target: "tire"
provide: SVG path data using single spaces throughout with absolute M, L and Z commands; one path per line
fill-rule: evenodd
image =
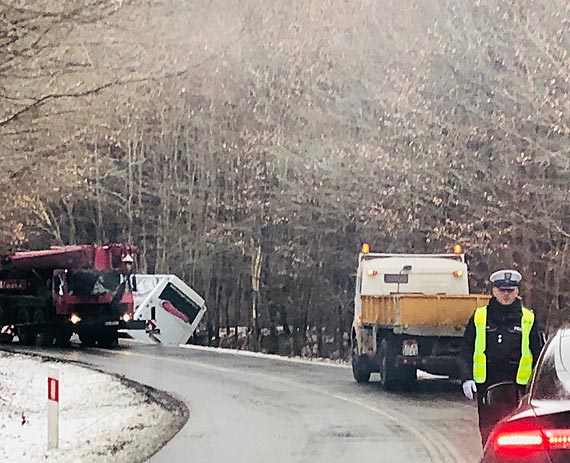
M 353 348 L 352 355 L 352 370 L 354 378 L 357 383 L 365 383 L 369 382 L 370 378 L 371 372 L 365 363 L 360 357 L 356 343 Z
M 41 347 L 50 347 L 54 345 L 54 337 L 52 334 L 45 332 L 40 332 L 35 334 L 35 342 L 36 346 Z
M 0 336 L 0 344 L 11 344 L 13 340 L 13 335 L 11 334 L 1 333 Z
M 66 330 L 61 330 L 56 333 L 54 342 L 55 346 L 60 347 L 68 347 L 70 343 L 70 340 L 72 333 Z
M 400 386 L 403 390 L 409 391 L 409 390 L 413 389 L 417 379 L 417 369 L 415 366 L 411 366 L 405 365 L 406 366 L 401 366 L 397 368 L 397 374 L 399 378 L 399 382 Z
M 35 345 L 35 333 L 23 333 L 18 329 L 18 336 L 20 345 Z M 22 307 L 18 312 L 17 316 L 17 320 L 18 324 L 23 324 L 31 322 L 31 318 L 30 313 L 26 308 Z
M 383 390 L 394 390 L 396 385 L 394 358 L 392 352 L 392 346 L 390 346 L 389 342 L 386 338 L 381 341 L 379 352 L 380 383 Z
M 0 330 L 7 328 L 4 333 L 0 331 L 0 344 L 8 344 L 12 343 L 14 337 L 12 333 L 13 330 L 9 327 L 12 324 L 7 322 L 9 321 L 5 319 L 5 312 L 4 308 L 0 305 Z M 6 323 L 6 325 L 3 324 Z
M 79 333 L 79 338 L 82 345 L 86 347 L 94 347 L 96 344 L 97 340 L 96 336 L 90 333 L 81 333 L 80 335 Z
M 31 346 L 35 344 L 35 334 L 31 333 L 24 333 L 26 334 L 19 333 L 18 337 L 19 339 L 19 344 L 27 346 Z
M 43 347 L 49 347 L 53 346 L 54 340 L 54 335 L 49 331 L 44 331 L 42 332 L 37 332 L 35 335 L 35 342 L 36 346 Z M 35 311 L 34 310 L 33 322 L 39 324 L 45 324 L 47 321 L 47 317 L 44 311 L 37 307 Z
M 415 366 L 407 365 L 396 366 L 395 361 L 396 357 L 394 349 L 395 343 L 390 341 L 390 338 L 386 338 L 381 341 L 379 352 L 379 366 L 381 379 L 380 380 L 381 385 L 384 390 L 410 390 L 415 384 L 417 377 L 417 369 Z
M 117 341 L 117 333 L 113 332 L 114 333 L 110 333 L 99 335 L 97 338 L 97 343 L 100 347 L 105 348 L 109 348 L 113 346 Z

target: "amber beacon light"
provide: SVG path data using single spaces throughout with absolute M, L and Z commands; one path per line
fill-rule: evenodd
M 363 243 L 361 247 L 361 253 L 366 254 L 370 252 L 370 245 L 367 243 Z
M 456 244 L 453 248 L 453 253 L 456 254 L 461 254 L 463 250 L 461 246 L 462 245 Z

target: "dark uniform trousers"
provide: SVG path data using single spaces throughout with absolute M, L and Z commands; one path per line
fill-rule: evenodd
M 486 395 L 488 387 L 492 385 L 487 383 L 485 384 L 477 384 L 477 396 L 478 408 L 479 426 L 481 437 L 482 447 L 484 448 L 493 428 L 496 424 L 498 422 L 512 412 L 517 407 L 518 403 L 496 403 L 490 404 L 486 403 Z M 526 386 L 519 386 L 518 396 L 521 397 L 525 394 Z

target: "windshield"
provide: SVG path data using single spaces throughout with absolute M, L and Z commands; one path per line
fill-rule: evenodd
M 120 272 L 114 271 L 108 271 L 99 273 L 87 271 L 75 271 L 68 271 L 67 278 L 68 288 L 69 294 L 81 296 L 90 295 L 100 295 L 114 292 L 118 287 L 121 282 L 121 276 Z

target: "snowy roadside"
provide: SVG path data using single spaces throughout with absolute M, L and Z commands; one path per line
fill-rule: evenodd
M 227 348 L 212 347 L 188 344 L 180 344 L 178 347 L 191 350 L 212 352 L 221 354 L 261 358 L 276 360 L 285 362 L 300 363 L 314 365 L 323 365 L 333 367 L 350 368 L 351 364 L 348 362 L 340 360 L 334 360 L 318 357 L 311 358 L 293 357 L 289 357 L 273 354 L 243 350 L 239 350 Z M 137 342 L 132 340 L 128 340 L 128 342 Z
M 188 409 L 170 396 L 139 385 L 129 385 L 124 381 L 112 376 L 82 367 L 4 352 L 0 352 L 0 461 L 34 463 L 38 462 L 83 463 L 110 461 L 117 463 L 132 463 L 145 461 L 169 440 L 188 419 Z M 47 451 L 47 375 L 49 366 L 59 371 L 60 389 L 60 432 L 59 449 Z
M 220 348 L 203 346 L 186 344 L 181 344 L 179 347 L 192 350 L 213 352 L 223 355 L 230 355 L 271 359 L 284 362 L 308 364 L 309 365 L 320 365 L 329 367 L 333 367 L 351 369 L 351 363 L 346 361 L 338 360 L 332 360 L 324 358 L 315 357 L 310 359 L 298 357 L 289 357 L 272 354 L 225 348 Z M 434 375 L 418 369 L 418 378 L 427 380 L 440 379 L 448 379 L 447 376 Z M 129 339 L 128 342 L 138 342 Z

